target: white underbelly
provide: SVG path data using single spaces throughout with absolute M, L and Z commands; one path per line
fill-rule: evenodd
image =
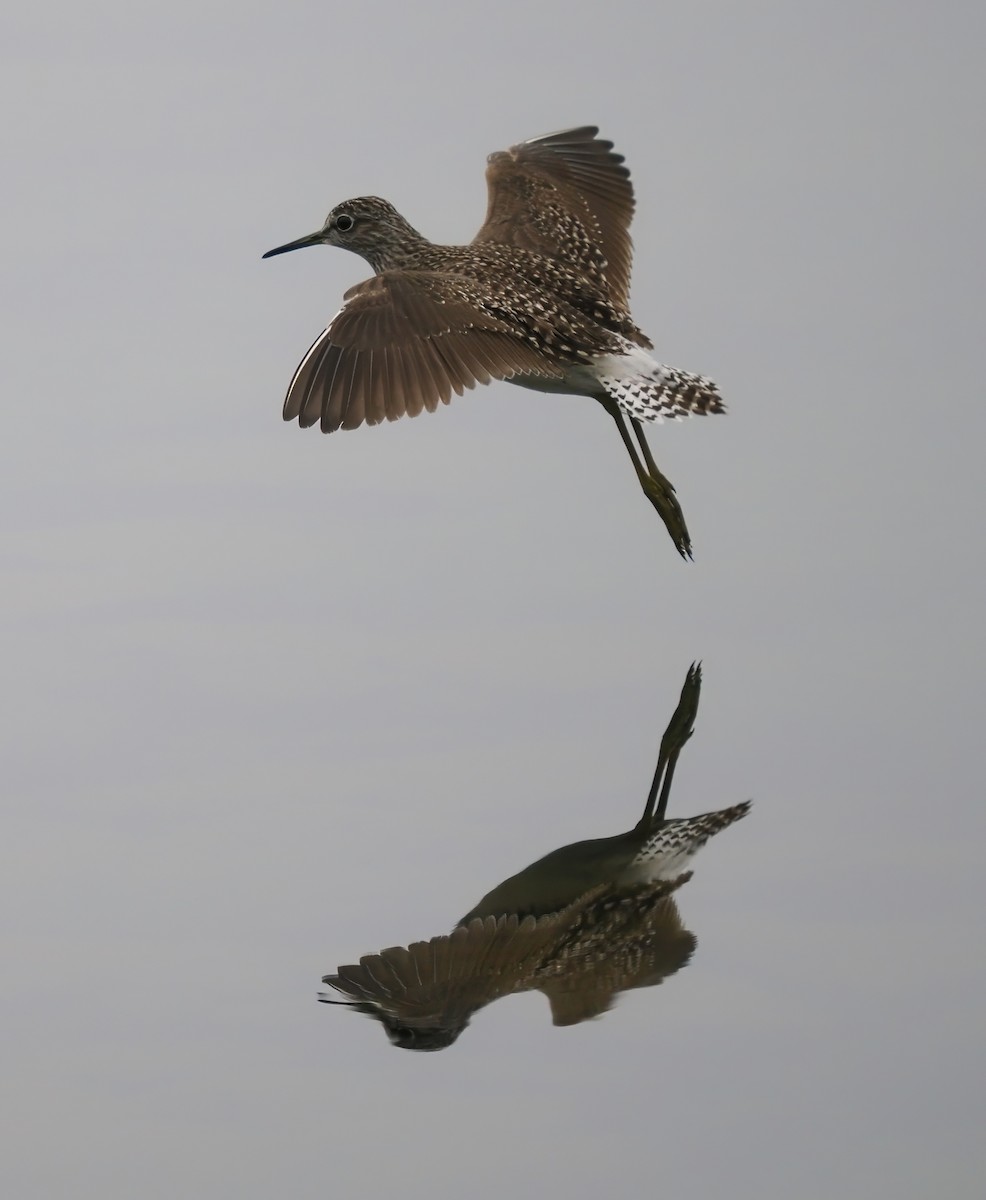
M 560 379 L 534 375 L 515 375 L 508 382 L 526 388 L 546 393 L 589 396 L 598 396 L 603 389 L 589 369 L 582 367 L 572 367 L 567 370 L 565 376 Z

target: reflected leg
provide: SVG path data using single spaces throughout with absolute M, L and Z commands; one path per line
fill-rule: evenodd
M 688 671 L 677 707 L 662 738 L 657 765 L 643 815 L 636 828 L 646 830 L 658 824 L 664 820 L 674 772 L 679 754 L 692 735 L 697 714 L 701 685 L 701 664 L 693 663 Z

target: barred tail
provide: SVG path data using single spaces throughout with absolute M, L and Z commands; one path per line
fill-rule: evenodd
M 658 362 L 642 348 L 628 344 L 624 354 L 603 356 L 597 363 L 597 377 L 605 390 L 630 417 L 638 420 L 659 422 L 665 419 L 677 419 L 685 416 L 723 413 L 725 408 L 717 386 L 711 379 L 674 368 Z
M 648 879 L 667 879 L 676 877 L 712 836 L 746 815 L 751 809 L 751 800 L 727 808 L 685 819 L 667 821 L 649 837 L 630 865 L 629 874 Z

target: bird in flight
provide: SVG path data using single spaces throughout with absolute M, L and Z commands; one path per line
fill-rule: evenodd
M 374 196 L 353 199 L 333 207 L 320 230 L 266 252 L 266 258 L 313 245 L 335 245 L 362 255 L 376 275 L 346 291 L 342 307 L 303 358 L 290 383 L 282 412 L 285 420 L 331 432 L 433 410 L 477 384 L 503 380 L 539 391 L 591 396 L 614 420 L 645 495 L 657 510 L 682 558 L 692 558 L 692 544 L 673 485 L 658 469 L 645 436 L 644 423 L 725 411 L 716 385 L 707 378 L 664 365 L 651 355 L 652 343 L 631 318 L 628 299 L 632 252 L 629 230 L 635 204 L 628 168 L 592 125 L 535 138 L 489 156 L 486 175 L 489 195 L 486 220 L 471 243 L 461 246 L 436 245 L 418 233 L 390 203 Z

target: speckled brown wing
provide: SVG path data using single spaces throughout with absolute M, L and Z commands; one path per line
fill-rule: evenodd
M 540 355 L 515 327 L 484 310 L 485 291 L 476 280 L 437 272 L 391 270 L 357 285 L 345 293 L 344 305 L 306 354 L 289 385 L 283 412 L 284 420 L 298 419 L 303 428 L 319 422 L 324 433 L 431 411 L 474 385 L 521 374 L 560 379 L 563 370 Z
M 688 872 L 675 879 L 628 890 L 597 889 L 572 907 L 570 924 L 552 953 L 538 966 L 532 986 L 549 998 L 554 1025 L 573 1025 L 607 1012 L 621 991 L 655 985 L 687 964 L 697 943 L 694 935 L 683 927 L 676 903 L 670 894 L 691 878 Z
M 522 247 L 565 262 L 590 278 L 618 309 L 627 309 L 632 255 L 629 230 L 634 210 L 633 188 L 622 156 L 614 152 L 611 142 L 597 138 L 598 128 L 588 125 L 536 138 L 489 156 L 487 174 L 489 197 L 487 217 L 474 242 L 494 241 Z

